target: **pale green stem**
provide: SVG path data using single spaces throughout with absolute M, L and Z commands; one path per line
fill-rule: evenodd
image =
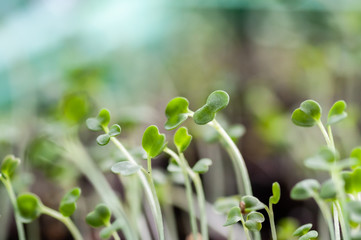
M 157 226 L 159 238 L 160 240 L 164 240 L 164 228 L 160 205 L 158 200 L 154 186 L 153 181 L 150 176 L 144 169 L 145 168 L 140 168 L 143 170 L 137 172 L 149 202 Z M 119 149 L 125 156 L 128 160 L 134 164 L 139 165 L 126 149 L 115 137 L 110 137 L 111 140 Z
M 341 225 L 341 229 L 347 229 L 345 219 L 342 212 L 339 202 L 336 201 L 335 205 L 336 205 L 339 217 L 340 225 Z M 348 237 L 344 235 L 343 234 L 343 238 L 346 239 L 345 237 Z
M 42 204 L 41 209 L 42 213 L 50 216 L 62 222 L 68 229 L 72 235 L 74 239 L 75 240 L 83 240 L 83 238 L 80 233 L 76 226 L 74 224 L 69 217 L 65 217 L 60 213 L 54 210 L 43 205 Z
M 214 120 L 208 123 L 208 125 L 212 126 L 220 135 L 223 138 L 225 142 L 225 147 L 232 160 L 233 165 L 235 169 L 236 177 L 239 191 L 242 193 L 242 181 L 244 186 L 245 194 L 248 195 L 253 196 L 252 189 L 249 176 L 245 162 L 239 150 L 234 142 L 227 133 L 218 122 L 214 119 Z
M 147 157 L 147 163 L 148 173 L 152 179 L 152 171 L 151 162 L 151 158 Z
M 313 197 L 315 200 L 320 209 L 323 216 L 327 224 L 329 229 L 330 235 L 331 240 L 335 240 L 335 236 L 334 229 L 333 225 L 332 216 L 330 212 L 329 208 L 325 202 L 315 193 L 313 196 Z
M 114 231 L 112 234 L 112 235 L 114 239 L 115 240 L 121 240 L 117 232 L 118 231 Z M 104 225 L 107 227 L 111 226 L 110 222 L 108 222 Z
M 205 201 L 204 192 L 200 177 L 198 173 L 193 172 L 193 171 L 188 165 L 186 160 L 184 160 L 187 170 L 188 174 L 191 178 L 195 186 L 198 202 L 200 213 L 201 232 L 203 240 L 208 240 L 209 238 L 208 231 L 207 214 L 206 216 Z M 163 151 L 169 155 L 176 161 L 178 165 L 181 165 L 181 161 L 179 157 L 175 152 L 168 148 L 165 148 Z
M 186 195 L 188 203 L 189 210 L 189 214 L 191 225 L 193 237 L 193 239 L 197 239 L 198 237 L 198 230 L 193 201 L 192 194 L 192 188 L 187 172 L 187 168 L 185 162 L 186 161 L 182 153 L 179 154 L 180 160 L 180 164 L 185 181 Z
M 324 126 L 320 120 L 316 122 L 316 123 L 320 129 L 323 136 L 328 146 L 334 150 L 334 147 L 332 147 L 332 144 L 328 134 L 327 133 L 327 132 Z
M 9 179 L 5 178 L 0 175 L 0 179 L 3 183 L 8 193 L 9 197 L 14 209 L 15 220 L 17 228 L 19 240 L 25 240 L 26 238 L 25 236 L 24 227 L 20 219 L 21 219 L 17 204 L 16 200 L 16 196 L 12 187 L 11 183 Z
M 333 205 L 333 212 L 334 222 L 335 236 L 336 240 L 341 240 L 340 230 L 339 226 L 340 228 L 338 217 L 339 217 L 338 214 L 338 210 L 334 202 Z
M 265 204 L 265 209 L 269 217 L 269 219 L 271 230 L 272 238 L 273 240 L 277 240 L 277 234 L 275 224 L 274 218 L 273 205 L 270 203 L 268 208 Z
M 245 225 L 245 220 L 244 222 L 243 214 L 239 215 L 241 216 L 241 221 L 244 231 L 244 232 L 246 236 L 247 240 L 252 240 L 252 237 L 251 239 L 250 233 L 248 229 Z

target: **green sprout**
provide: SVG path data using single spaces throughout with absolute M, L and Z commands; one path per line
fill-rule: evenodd
M 21 221 L 25 223 L 29 223 L 33 221 L 38 218 L 41 214 L 45 214 L 50 216 L 62 222 L 69 230 L 75 240 L 82 240 L 83 238 L 77 228 L 69 217 L 72 215 L 76 208 L 76 202 L 80 196 L 81 192 L 79 188 L 74 188 L 67 193 L 63 198 L 60 205 L 60 212 L 54 210 L 44 205 L 39 198 L 39 197 L 34 194 L 30 193 L 24 193 L 18 196 L 16 201 L 19 212 L 21 217 Z
M 312 225 L 313 224 L 309 223 L 301 226 L 294 231 L 293 236 L 298 237 L 299 237 L 299 240 L 307 240 L 316 239 L 318 236 L 318 232 L 314 230 L 309 231 L 312 227 Z

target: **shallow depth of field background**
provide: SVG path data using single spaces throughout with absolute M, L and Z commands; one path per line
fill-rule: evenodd
M 87 180 L 61 156 L 62 146 L 53 140 L 52 133 L 61 134 L 57 129 L 71 129 L 77 126 L 80 138 L 108 179 L 121 194 L 121 188 L 109 168 L 115 147 L 98 147 L 95 142 L 96 135 L 87 130 L 84 123 L 86 118 L 97 114 L 100 108 L 106 107 L 112 112 L 112 123 L 119 123 L 122 128 L 121 141 L 131 147 L 140 146 L 143 132 L 148 125 L 155 124 L 167 135 L 171 146 L 173 132 L 166 132 L 163 126 L 165 122 L 164 109 L 169 100 L 177 96 L 184 96 L 190 100 L 190 109 L 195 110 L 203 105 L 209 93 L 221 88 L 230 94 L 230 105 L 216 117 L 223 123 L 244 125 L 246 132 L 238 143 L 249 170 L 255 196 L 267 203 L 272 183 L 278 180 L 282 189 L 281 201 L 275 208 L 276 223 L 288 216 L 302 223 L 312 222 L 317 226 L 316 206 L 313 201 L 297 202 L 289 199 L 289 189 L 300 180 L 308 177 L 327 178 L 303 167 L 303 160 L 317 151 L 324 142 L 317 128 L 304 129 L 294 126 L 290 120 L 291 113 L 303 100 L 311 98 L 319 102 L 326 113 L 334 101 L 344 99 L 348 104 L 349 119 L 334 127 L 336 143 L 343 156 L 347 156 L 353 147 L 360 144 L 361 74 L 361 3 L 356 1 L 248 1 L 244 0 L 204 1 L 92 1 L 62 0 L 40 1 L 0 1 L 0 159 L 10 152 L 23 160 L 16 185 L 18 191 L 32 191 L 39 195 L 45 204 L 56 208 L 64 192 L 74 186 L 83 188 L 83 203 L 91 202 L 87 212 L 100 200 Z M 208 127 L 197 126 L 189 119 L 186 124 L 195 138 L 186 154 L 191 165 L 201 157 L 209 157 L 215 162 L 203 179 L 207 201 L 213 203 L 218 197 L 236 194 L 235 180 L 229 159 L 218 143 L 207 143 Z M 29 232 L 44 239 L 70 239 L 61 224 L 45 217 L 27 227 Z M 0 185 L 0 239 L 16 239 L 16 230 L 5 189 Z M 184 239 L 189 230 L 188 215 L 175 206 L 180 237 Z M 155 169 L 165 170 L 168 162 L 167 156 L 163 155 L 152 161 Z M 263 234 L 266 240 L 268 226 L 265 222 Z M 82 225 L 87 234 L 92 230 Z M 69 104 L 73 112 L 68 113 Z

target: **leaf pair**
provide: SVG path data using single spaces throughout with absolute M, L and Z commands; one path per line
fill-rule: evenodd
M 334 183 L 332 179 L 326 180 L 321 186 L 318 181 L 314 179 L 305 179 L 294 186 L 291 191 L 291 198 L 297 200 L 304 200 L 316 196 L 314 195 L 318 195 L 323 199 L 334 199 L 336 196 L 336 188 Z
M 321 120 L 322 111 L 321 107 L 316 101 L 312 100 L 307 100 L 302 102 L 299 108 L 294 111 L 291 118 L 294 124 L 303 127 L 311 127 Z M 345 112 L 346 106 L 345 101 L 341 100 L 334 103 L 330 110 L 328 114 L 327 125 L 331 125 L 336 123 L 342 120 L 347 117 L 347 113 Z
M 256 232 L 261 230 L 262 226 L 262 224 L 265 220 L 264 216 L 261 213 L 253 211 L 248 214 L 246 220 L 244 224 L 249 230 L 254 231 Z M 224 226 L 228 226 L 233 225 L 243 220 L 243 215 L 242 217 L 241 209 L 237 206 L 231 209 L 228 214 L 226 224 L 225 222 Z
M 11 177 L 20 163 L 21 162 L 19 158 L 17 158 L 12 155 L 9 155 L 5 156 L 1 164 L 0 171 L 0 177 L 4 176 L 6 178 L 11 178 Z
M 299 240 L 307 240 L 314 239 L 318 237 L 318 232 L 314 230 L 309 231 L 312 227 L 312 225 L 310 222 L 309 224 L 305 224 L 301 226 L 294 231 L 293 236 L 298 236 L 300 237 Z

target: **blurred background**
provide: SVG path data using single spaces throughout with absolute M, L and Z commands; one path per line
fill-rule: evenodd
M 291 113 L 303 100 L 311 98 L 319 102 L 323 108 L 325 115 L 335 100 L 344 99 L 348 104 L 349 118 L 334 128 L 337 146 L 344 157 L 348 156 L 352 148 L 360 143 L 359 127 L 360 123 L 361 1 L 318 1 L 314 0 L 292 1 L 210 0 L 186 1 L 91 1 L 63 0 L 37 1 L 15 0 L 0 2 L 0 158 L 11 153 L 23 160 L 14 182 L 16 192 L 33 191 L 47 205 L 56 209 L 63 194 L 73 186 L 80 186 L 83 191 L 82 207 L 76 218 L 87 239 L 98 239 L 97 234 L 82 222 L 82 218 L 101 200 L 83 172 L 64 156 L 64 136 L 72 131 L 77 133 L 85 149 L 122 198 L 122 186 L 116 176 L 110 172 L 110 166 L 119 159 L 113 146 L 101 147 L 95 143 L 96 135 L 85 128 L 85 119 L 96 115 L 100 108 L 106 107 L 112 112 L 112 123 L 119 123 L 122 128 L 121 141 L 131 149 L 137 149 L 141 144 L 142 134 L 147 126 L 154 124 L 171 140 L 174 132 L 166 132 L 164 109 L 171 98 L 182 95 L 190 100 L 190 110 L 195 110 L 204 104 L 207 97 L 213 90 L 222 89 L 230 94 L 230 105 L 216 117 L 225 125 L 242 124 L 242 138 L 237 141 L 249 170 L 255 196 L 266 203 L 271 193 L 272 182 L 279 181 L 282 189 L 281 201 L 275 208 L 276 221 L 284 232 L 296 220 L 300 224 L 311 222 L 318 228 L 317 206 L 311 201 L 297 202 L 289 199 L 289 191 L 296 182 L 307 177 L 328 178 L 303 167 L 303 160 L 317 152 L 318 148 L 325 144 L 317 128 L 302 129 L 293 125 L 290 120 Z M 218 197 L 237 194 L 232 166 L 227 155 L 218 143 L 210 142 L 212 134 L 207 126 L 197 126 L 189 119 L 186 124 L 194 138 L 191 146 L 186 155 L 191 166 L 200 158 L 208 157 L 214 160 L 209 172 L 202 176 L 207 202 L 214 203 Z M 30 239 L 72 239 L 63 225 L 45 216 L 26 227 Z M 17 239 L 16 228 L 7 194 L 2 184 L 0 190 L 0 239 Z M 190 232 L 187 213 L 175 202 L 171 209 L 177 214 L 177 235 L 182 239 Z M 167 156 L 163 155 L 153 162 L 153 166 L 166 174 Z M 263 239 L 269 239 L 268 226 L 264 224 Z M 213 233 L 211 239 L 225 239 L 221 234 Z

